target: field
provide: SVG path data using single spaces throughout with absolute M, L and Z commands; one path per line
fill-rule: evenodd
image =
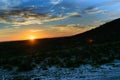
M 18 78 L 17 80 L 30 80 L 30 79 L 37 80 L 35 79 L 32 78 L 40 78 L 38 80 L 80 80 L 88 80 L 86 79 L 93 80 L 98 80 L 99 77 L 99 80 L 111 80 L 111 74 L 114 80 L 115 77 L 115 80 L 119 80 L 120 66 L 120 60 L 119 62 L 120 56 L 120 43 L 119 41 L 117 42 L 110 43 L 96 44 L 87 44 L 84 46 L 79 46 L 68 48 L 56 49 L 52 51 L 40 51 L 40 49 L 37 50 L 34 46 L 24 48 L 23 53 L 26 49 L 28 50 L 29 48 L 29 51 L 23 54 L 18 54 L 19 52 L 15 55 L 16 54 L 8 54 L 6 57 L 6 54 L 2 54 L 0 60 L 1 70 L 1 80 L 4 76 L 4 78 L 10 78 L 10 80 L 16 80 L 11 78 Z M 119 60 L 117 62 L 109 64 L 107 64 L 115 60 Z M 27 76 L 27 79 L 23 79 L 26 78 Z

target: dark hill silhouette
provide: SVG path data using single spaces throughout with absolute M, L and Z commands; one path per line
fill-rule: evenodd
M 102 25 L 101 26 L 94 29 L 81 34 L 80 34 L 73 36 L 74 40 L 75 38 L 77 42 L 78 40 L 82 41 L 83 41 L 83 42 L 87 40 L 88 42 L 91 41 L 92 42 L 93 41 L 95 43 L 111 42 L 112 40 L 112 42 L 116 41 L 120 41 L 120 19 L 117 19 L 115 20 Z

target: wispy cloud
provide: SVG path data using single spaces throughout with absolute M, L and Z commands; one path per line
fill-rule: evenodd
M 72 13 L 67 13 L 68 17 L 78 17 L 78 18 L 82 17 L 80 12 L 70 12 Z
M 0 21 L 3 23 L 7 23 L 17 26 L 24 25 L 37 24 L 41 24 L 45 22 L 56 21 L 56 20 L 60 20 L 71 17 L 81 17 L 81 16 L 79 12 L 75 12 L 67 13 L 69 14 L 62 16 L 64 15 L 59 16 L 61 15 L 55 16 L 54 14 L 42 13 L 35 13 L 36 8 L 32 7 L 28 7 L 24 8 L 16 8 L 18 9 L 14 8 L 11 10 L 0 10 L 1 14 L 0 12 Z
M 97 4 L 98 5 L 89 6 L 83 11 L 86 12 L 88 14 L 96 14 L 101 13 L 102 14 L 110 12 L 106 9 L 101 8 L 101 7 L 112 6 L 119 4 L 120 4 L 120 0 L 109 0 L 111 1 L 107 1 Z
M 60 4 L 63 0 L 50 0 L 50 3 L 54 5 Z
M 50 27 L 45 29 L 45 31 L 49 31 L 48 32 L 52 34 L 50 35 L 56 35 L 53 33 L 56 33 L 58 37 L 59 36 L 69 36 L 77 34 L 82 33 L 91 29 L 94 28 L 93 26 L 85 27 L 79 25 L 73 24 L 69 24 L 71 25 L 58 25 Z
M 91 8 L 92 7 L 88 8 L 85 10 L 85 13 L 90 14 L 99 14 L 97 13 L 103 14 L 107 13 L 107 10 L 98 9 L 100 8 L 98 7 L 93 7 Z
M 40 29 L 31 29 L 30 32 L 37 33 L 38 32 L 42 32 L 44 30 Z

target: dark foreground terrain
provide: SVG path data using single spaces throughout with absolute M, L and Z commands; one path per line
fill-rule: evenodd
M 0 43 L 0 68 L 4 70 L 11 71 L 12 71 L 15 67 L 17 72 L 24 72 L 33 70 L 37 66 L 41 66 L 39 67 L 43 70 L 47 70 L 48 68 L 53 66 L 63 68 L 69 68 L 71 69 L 76 68 L 82 65 L 86 65 L 89 64 L 95 66 L 93 67 L 97 67 L 106 63 L 112 62 L 113 61 L 117 59 L 118 61 L 120 58 L 120 26 L 120 19 L 118 19 L 113 21 L 112 21 L 100 26 L 100 27 L 94 29 L 81 34 L 76 35 L 74 36 L 58 38 L 40 39 L 33 41 L 20 41 L 6 42 Z

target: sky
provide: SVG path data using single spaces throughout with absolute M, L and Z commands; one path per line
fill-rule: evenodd
M 0 0 L 0 42 L 4 41 L 23 40 L 30 39 L 30 37 L 39 38 L 48 38 L 65 36 L 69 36 L 77 34 L 82 33 L 89 30 L 97 27 L 105 23 L 115 19 L 120 18 L 120 0 Z

